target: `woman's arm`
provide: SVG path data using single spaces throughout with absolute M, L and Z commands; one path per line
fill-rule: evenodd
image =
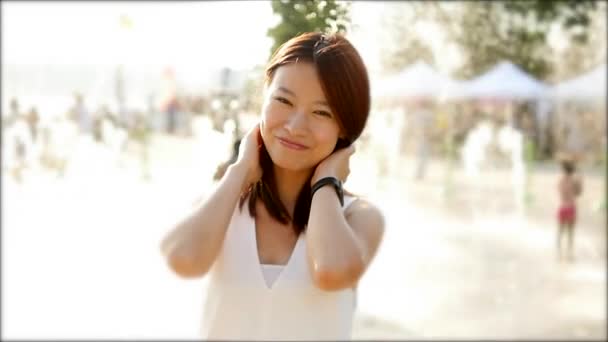
M 241 145 L 242 152 L 238 160 L 230 166 L 209 198 L 200 204 L 185 217 L 179 221 L 161 243 L 161 250 L 172 270 L 182 277 L 196 277 L 204 275 L 209 269 L 215 260 L 222 246 L 225 234 L 241 194 L 246 187 L 255 182 L 261 177 L 261 168 L 259 164 L 259 149 L 260 145 L 259 126 L 255 125 L 244 138 L 245 144 Z
M 334 189 L 330 186 L 326 186 L 315 192 L 312 201 L 306 236 L 309 267 L 312 277 L 317 287 L 326 290 L 337 290 L 355 286 L 375 255 L 384 232 L 384 219 L 380 211 L 365 200 L 356 200 L 344 214 Z
M 161 250 L 172 270 L 182 277 L 196 277 L 204 275 L 213 263 L 221 247 L 229 223 L 238 201 L 245 179 L 245 169 L 236 165 L 231 165 L 226 174 L 220 181 L 215 190 L 207 200 L 199 204 L 185 217 L 179 221 L 161 243 Z

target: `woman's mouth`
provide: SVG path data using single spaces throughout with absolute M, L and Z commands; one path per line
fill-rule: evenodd
M 278 140 L 281 144 L 282 145 L 290 149 L 295 150 L 303 150 L 308 149 L 308 147 L 304 145 L 299 144 L 293 141 L 283 138 L 277 137 Z

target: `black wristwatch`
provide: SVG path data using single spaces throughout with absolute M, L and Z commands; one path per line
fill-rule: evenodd
M 325 177 L 316 182 L 311 188 L 311 198 L 313 197 L 315 192 L 322 187 L 326 185 L 332 185 L 334 188 L 336 192 L 340 203 L 342 207 L 344 203 L 344 194 L 342 184 L 342 182 L 338 179 L 334 177 Z

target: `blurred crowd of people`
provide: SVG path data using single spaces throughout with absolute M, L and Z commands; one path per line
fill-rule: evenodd
M 3 136 L 3 170 L 7 171 L 18 182 L 23 181 L 25 170 L 39 168 L 56 173 L 60 177 L 64 175 L 74 148 L 84 140 L 88 140 L 104 145 L 117 154 L 123 153 L 130 143 L 145 144 L 151 128 L 151 123 L 147 114 L 143 110 L 112 112 L 107 105 L 100 106 L 97 110 L 93 111 L 88 108 L 82 94 L 75 92 L 73 104 L 63 113 L 52 115 L 41 115 L 35 105 L 26 111 L 22 111 L 18 98 L 11 99 L 9 113 L 3 116 L 2 124 Z
M 139 149 L 142 162 L 146 162 L 148 153 L 147 146 L 151 134 L 160 133 L 172 136 L 189 137 L 195 134 L 192 122 L 193 117 L 199 115 L 208 116 L 215 130 L 221 132 L 227 129 L 232 131 L 234 144 L 240 137 L 239 119 L 235 110 L 223 107 L 212 110 L 206 97 L 180 94 L 169 84 L 164 90 L 163 95 L 157 104 L 151 96 L 146 108 L 129 108 L 119 101 L 114 111 L 107 104 L 100 104 L 96 110 L 91 110 L 82 93 L 77 92 L 73 93 L 73 102 L 65 111 L 40 113 L 36 104 L 24 111 L 18 98 L 11 98 L 8 113 L 2 114 L 3 152 L 3 168 L 16 182 L 22 182 L 28 170 L 39 169 L 55 173 L 58 177 L 62 177 L 65 173 L 74 150 L 83 141 L 89 141 L 105 146 L 116 156 L 120 156 L 134 149 Z M 233 128 L 226 128 L 226 122 L 232 123 Z M 223 101 L 228 103 L 230 98 L 224 96 Z

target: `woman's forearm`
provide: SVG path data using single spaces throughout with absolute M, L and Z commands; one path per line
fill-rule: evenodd
M 342 285 L 350 282 L 359 273 L 364 264 L 363 260 L 362 249 L 355 234 L 346 220 L 334 189 L 328 185 L 315 192 L 312 200 L 306 235 L 307 249 L 309 265 L 312 276 L 321 287 L 338 288 Z
M 210 196 L 176 224 L 172 230 L 162 242 L 161 248 L 171 268 L 178 274 L 185 277 L 192 277 L 204 275 L 213 263 L 222 245 L 226 230 L 245 184 L 245 169 L 234 163 L 228 169 L 226 173 Z

